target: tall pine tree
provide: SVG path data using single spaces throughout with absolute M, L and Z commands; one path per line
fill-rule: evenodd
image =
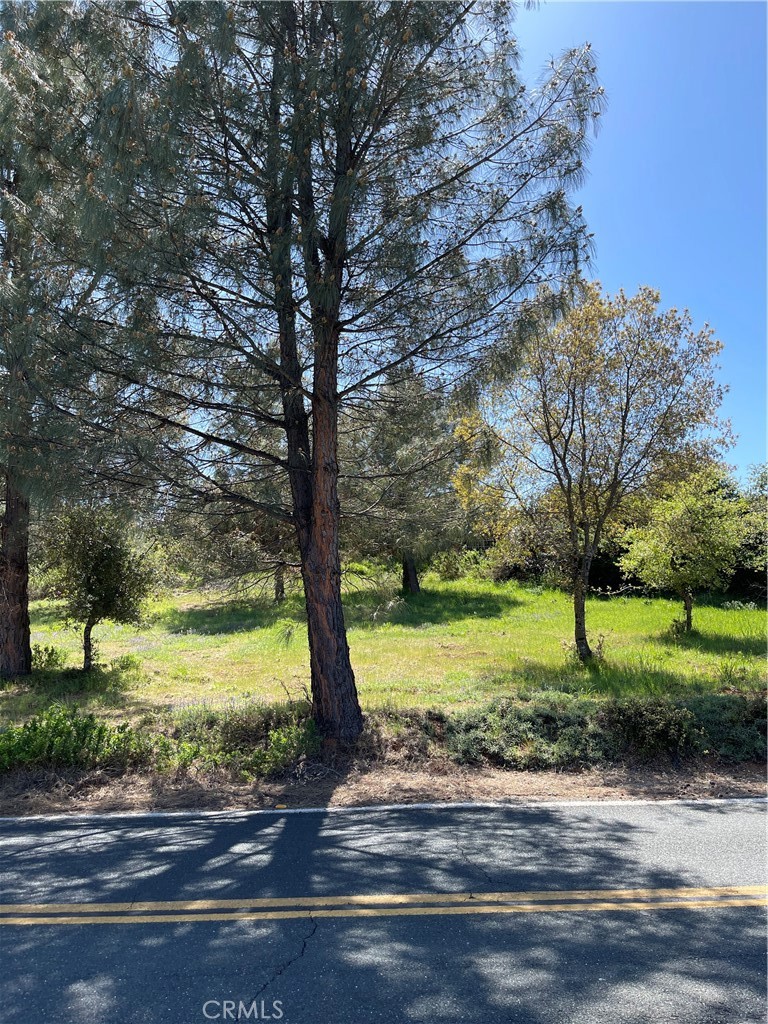
M 339 553 L 338 435 L 340 410 L 406 364 L 432 388 L 446 388 L 490 363 L 537 285 L 548 281 L 557 295 L 589 244 L 580 215 L 567 201 L 567 189 L 580 178 L 589 127 L 600 101 L 589 47 L 566 54 L 535 93 L 520 82 L 509 6 L 492 3 L 307 3 L 146 3 L 98 8 L 103 33 L 113 21 L 116 53 L 130 23 L 148 49 L 130 55 L 125 73 L 105 98 L 100 148 L 106 158 L 92 185 L 93 195 L 108 197 L 115 173 L 127 183 L 124 198 L 108 206 L 116 295 L 154 295 L 153 330 L 108 332 L 91 347 L 92 365 L 125 381 L 124 405 L 145 416 L 148 403 L 162 395 L 166 404 L 159 420 L 179 433 L 166 463 L 169 482 L 195 476 L 194 489 L 282 515 L 220 466 L 247 464 L 255 475 L 287 474 L 306 602 L 314 714 L 329 742 L 354 742 L 362 722 L 344 624 Z M 105 321 L 125 307 L 114 298 Z

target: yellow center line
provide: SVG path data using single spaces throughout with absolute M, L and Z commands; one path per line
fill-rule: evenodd
M 474 893 L 382 894 L 336 896 L 172 901 L 144 901 L 101 903 L 0 904 L 0 924 L 43 923 L 151 922 L 192 920 L 287 919 L 294 917 L 388 916 L 392 915 L 527 912 L 561 909 L 647 909 L 679 906 L 694 907 L 715 905 L 754 906 L 762 904 L 768 891 L 765 885 L 741 886 L 613 889 L 596 890 Z M 205 913 L 211 911 L 227 911 L 223 913 Z
M 265 921 L 299 919 L 408 916 L 430 915 L 435 916 L 561 912 L 650 911 L 662 909 L 714 909 L 726 907 L 758 907 L 767 905 L 765 898 L 737 897 L 712 899 L 640 901 L 494 904 L 481 904 L 470 906 L 412 906 L 290 910 L 276 911 L 238 911 L 222 913 L 153 914 L 85 916 L 87 915 L 12 917 L 0 919 L 0 925 L 129 924 L 219 922 L 237 920 Z

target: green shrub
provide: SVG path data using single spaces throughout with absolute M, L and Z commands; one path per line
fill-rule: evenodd
M 38 671 L 53 671 L 61 669 L 65 666 L 67 658 L 66 652 L 51 645 L 43 645 L 35 643 L 31 647 L 32 659 L 32 669 Z
M 750 760 L 765 760 L 767 752 L 766 737 L 766 698 L 761 695 L 749 696 L 725 694 L 696 696 L 686 699 L 685 705 L 693 715 L 696 725 L 693 743 L 695 751 L 704 755 L 714 755 L 725 762 L 738 762 Z
M 226 766 L 246 776 L 263 776 L 284 771 L 302 755 L 310 755 L 319 748 L 319 739 L 311 714 L 311 706 L 305 702 L 268 704 L 254 701 L 221 709 L 216 709 L 203 705 L 182 709 L 173 716 L 172 735 L 185 760 L 207 766 Z
M 599 713 L 600 726 L 607 737 L 612 737 L 617 752 L 637 756 L 644 759 L 667 755 L 678 756 L 693 747 L 695 717 L 689 709 L 665 698 L 647 697 L 634 697 L 622 699 L 608 699 Z
M 151 757 L 152 741 L 127 725 L 113 726 L 91 714 L 83 714 L 73 707 L 69 708 L 62 705 L 53 705 L 21 726 L 11 726 L 0 733 L 0 772 L 23 767 L 115 767 L 124 768 L 146 762 Z
M 766 753 L 766 699 L 739 695 L 710 695 L 677 700 L 661 697 L 593 699 L 551 691 L 531 692 L 526 700 L 507 699 L 453 714 L 445 720 L 445 745 L 452 758 L 466 764 L 486 763 L 508 768 L 574 767 L 630 758 L 638 761 L 700 755 L 730 762 L 765 759 Z
M 486 576 L 486 560 L 483 552 L 472 549 L 452 549 L 445 551 L 439 552 L 432 557 L 429 564 L 429 571 L 434 572 L 442 581 L 455 581 L 467 577 L 477 579 Z
M 111 660 L 109 666 L 110 670 L 120 672 L 133 672 L 141 669 L 141 659 L 133 654 L 127 653 Z
M 446 723 L 445 733 L 447 749 L 461 763 L 490 763 L 502 767 L 526 769 L 596 763 L 605 757 L 603 741 L 594 724 L 594 702 L 553 692 L 540 694 L 528 701 L 505 699 L 495 703 L 455 714 Z

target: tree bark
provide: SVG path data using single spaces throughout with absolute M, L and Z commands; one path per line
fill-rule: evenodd
M 575 626 L 574 635 L 577 654 L 580 660 L 584 663 L 588 662 L 594 656 L 588 641 L 586 630 L 586 596 L 588 591 L 589 575 L 591 558 L 587 556 L 578 558 L 574 580 L 573 592 L 574 606 L 574 622 Z
M 285 599 L 285 587 L 284 566 L 279 563 L 275 570 L 274 579 L 274 599 L 275 603 L 282 603 Z
M 291 81 L 297 98 L 301 91 L 297 62 L 286 61 L 286 52 L 297 53 L 296 12 L 291 3 L 279 6 L 287 47 L 275 46 L 270 116 L 273 130 L 268 144 L 273 187 L 267 198 L 267 223 L 279 332 L 281 389 L 294 522 L 297 535 L 307 615 L 313 716 L 327 746 L 352 746 L 362 730 L 362 717 L 346 637 L 341 595 L 337 446 L 338 434 L 338 358 L 340 290 L 346 249 L 344 226 L 349 215 L 346 200 L 349 140 L 337 140 L 337 175 L 324 261 L 320 257 L 312 180 L 311 151 L 301 133 L 295 138 L 293 172 L 282 174 L 281 125 L 282 83 Z M 305 403 L 296 326 L 291 245 L 293 216 L 297 197 L 303 240 L 305 278 L 311 306 L 314 358 L 311 409 L 312 442 L 310 447 L 310 416 Z
M 689 591 L 685 591 L 682 595 L 685 612 L 685 624 L 684 631 L 689 633 L 692 629 L 692 619 L 693 597 L 692 593 Z
M 402 555 L 402 588 L 404 593 L 415 594 L 420 594 L 420 585 L 414 557 L 410 552 Z
M 91 670 L 93 666 L 93 652 L 92 629 L 96 622 L 89 618 L 84 627 L 83 640 L 84 659 L 83 664 L 83 671 L 86 672 Z
M 31 670 L 31 651 L 28 590 L 29 570 L 29 500 L 23 489 L 20 474 L 13 465 L 9 464 L 5 476 L 5 507 L 0 530 L 0 676 L 6 678 L 29 674 Z
M 338 340 L 335 336 L 325 338 L 325 344 L 317 346 L 312 409 L 313 440 L 311 517 L 306 546 L 302 559 L 302 571 L 307 609 L 314 716 L 321 733 L 332 743 L 348 746 L 354 744 L 362 730 L 362 716 L 347 641 L 342 603 L 339 533 L 338 465 L 337 461 L 338 415 L 336 392 L 336 352 Z M 328 330 L 328 335 L 335 335 L 335 327 Z

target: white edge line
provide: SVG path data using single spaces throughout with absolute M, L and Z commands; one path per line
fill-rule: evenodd
M 491 802 L 448 802 L 396 803 L 391 804 L 293 808 L 276 808 L 186 811 L 147 811 L 72 813 L 64 812 L 48 815 L 0 816 L 0 824 L 35 821 L 98 820 L 188 818 L 245 818 L 262 815 L 281 816 L 300 814 L 317 814 L 370 813 L 387 811 L 492 809 L 497 810 L 534 810 L 545 808 L 668 806 L 708 806 L 756 804 L 768 804 L 768 796 L 747 797 L 684 799 L 649 799 L 549 801 Z

